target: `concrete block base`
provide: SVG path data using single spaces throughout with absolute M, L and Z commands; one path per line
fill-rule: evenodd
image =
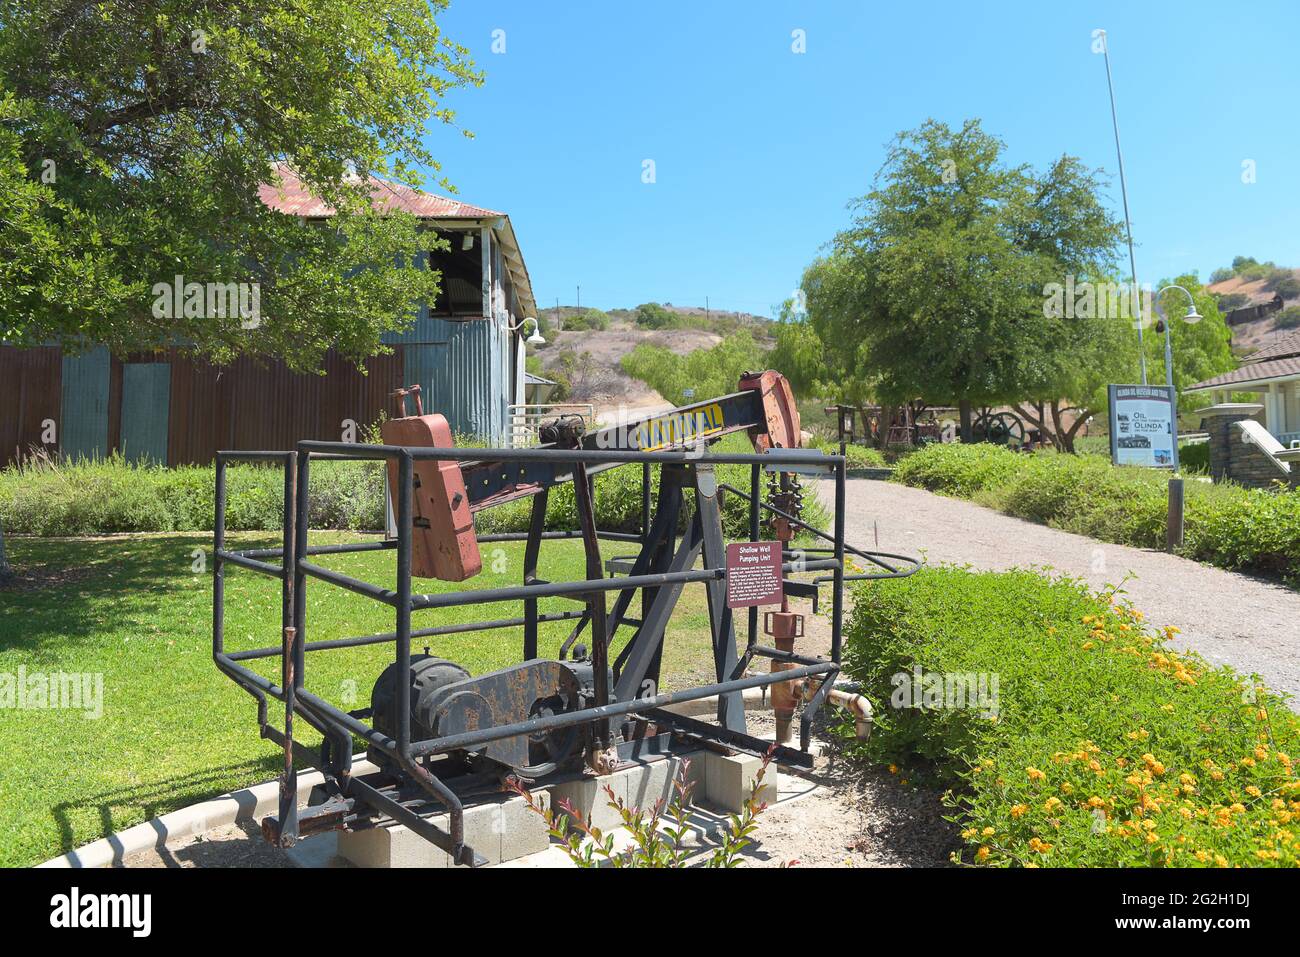
M 711 803 L 731 813 L 739 813 L 751 795 L 755 782 L 762 767 L 762 760 L 755 756 L 743 754 L 725 755 L 710 751 L 700 751 L 695 757 L 699 762 L 703 783 L 704 797 Z M 758 788 L 756 797 L 760 803 L 775 804 L 778 798 L 777 767 L 772 763 Z
M 611 794 L 632 809 L 649 813 L 657 800 L 671 801 L 679 774 L 693 782 L 692 803 L 703 802 L 730 813 L 739 812 L 748 798 L 763 761 L 750 755 L 725 755 L 701 749 L 686 756 L 640 762 L 601 777 L 578 776 L 532 792 L 536 803 L 559 810 L 561 801 L 570 803 L 574 811 L 603 832 L 618 831 L 624 823 L 617 809 L 610 806 Z M 545 822 L 517 795 L 502 795 L 478 802 L 465 810 L 465 841 L 491 864 L 505 863 L 545 852 L 551 845 Z M 334 849 L 337 857 L 358 867 L 399 868 L 443 868 L 452 866 L 449 855 L 401 825 L 390 822 L 373 828 L 338 832 Z M 778 773 L 773 763 L 759 790 L 758 800 L 775 805 L 778 794 Z M 429 818 L 434 825 L 446 831 L 449 816 L 442 814 Z M 324 847 L 314 857 L 329 856 Z
M 535 853 L 548 848 L 549 837 L 545 823 L 541 817 L 528 808 L 522 796 L 502 795 L 467 807 L 464 816 L 464 840 L 491 865 Z M 390 822 L 386 825 L 360 830 L 339 832 L 336 852 L 356 866 L 388 868 L 443 868 L 453 866 L 449 855 L 402 825 Z M 429 817 L 430 822 L 444 831 L 449 829 L 448 814 Z M 534 792 L 534 800 L 543 808 L 549 807 L 549 795 L 544 791 Z

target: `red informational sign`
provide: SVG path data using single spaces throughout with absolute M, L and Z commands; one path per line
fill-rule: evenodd
M 728 543 L 726 555 L 727 576 L 727 605 L 731 608 L 737 608 L 781 603 L 783 594 L 782 561 L 782 547 L 779 541 Z

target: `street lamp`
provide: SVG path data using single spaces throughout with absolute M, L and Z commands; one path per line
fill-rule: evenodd
M 1159 289 L 1153 298 L 1154 307 L 1161 317 L 1160 321 L 1164 324 L 1166 381 L 1171 405 L 1171 434 L 1173 465 L 1176 474 L 1180 469 L 1180 458 L 1178 450 L 1178 433 L 1177 429 L 1178 401 L 1173 379 L 1170 323 L 1160 307 L 1160 296 L 1165 292 L 1172 289 L 1178 289 L 1188 299 L 1188 310 L 1183 319 L 1189 324 L 1195 324 L 1203 318 L 1197 310 L 1194 298 L 1188 290 L 1178 284 L 1170 284 Z M 1178 525 L 1181 530 L 1181 504 L 1180 503 Z M 1181 531 L 1176 537 L 1181 541 Z M 1178 492 L 1181 497 L 1181 484 Z M 1171 496 L 1173 487 L 1171 483 Z
M 1182 292 L 1187 298 L 1189 305 L 1188 311 L 1183 318 L 1186 323 L 1194 324 L 1200 321 L 1203 317 L 1198 313 L 1194 299 L 1189 291 L 1179 285 L 1171 284 L 1161 288 L 1155 295 L 1154 300 L 1155 309 L 1160 312 L 1165 334 L 1165 361 L 1167 386 L 1172 390 L 1174 385 L 1172 374 L 1172 357 L 1170 323 L 1165 317 L 1159 305 L 1161 295 L 1168 290 L 1176 289 Z

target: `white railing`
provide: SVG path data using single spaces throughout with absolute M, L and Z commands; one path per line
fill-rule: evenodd
M 590 429 L 595 424 L 594 407 L 589 403 L 554 403 L 550 404 L 513 404 L 508 407 L 511 425 L 511 447 L 526 447 L 538 444 L 538 431 L 543 422 L 549 421 L 561 416 L 577 415 L 582 418 L 586 427 Z

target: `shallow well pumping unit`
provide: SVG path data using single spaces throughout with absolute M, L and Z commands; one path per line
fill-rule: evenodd
M 608 774 L 626 760 L 704 746 L 762 755 L 773 745 L 747 733 L 743 691 L 772 685 L 780 741 L 787 741 L 800 698 L 800 748 L 777 744 L 777 762 L 807 768 L 810 723 L 828 698 L 840 669 L 844 581 L 911 575 L 915 559 L 854 548 L 845 543 L 845 459 L 802 448 L 799 416 L 787 381 L 775 371 L 744 374 L 737 392 L 588 433 L 580 420 L 563 417 L 543 427 L 539 447 L 505 449 L 456 448 L 444 417 L 420 409 L 418 387 L 396 393 L 402 416 L 382 424 L 383 445 L 301 441 L 293 452 L 229 451 L 217 455 L 212 649 L 217 667 L 256 699 L 260 733 L 285 751 L 278 813 L 262 821 L 266 839 L 285 847 L 318 830 L 367 827 L 389 817 L 447 852 L 458 865 L 484 863 L 464 839 L 464 806 L 515 781 L 541 783 L 577 772 Z M 320 462 L 369 459 L 386 461 L 397 534 L 389 539 L 349 544 L 311 544 L 307 521 L 312 469 Z M 226 468 L 232 462 L 280 464 L 284 471 L 284 540 L 279 548 L 228 550 L 225 542 Z M 666 692 L 658 686 L 668 622 L 684 587 L 697 584 L 707 592 L 715 683 Z M 224 589 L 227 564 L 271 576 L 281 581 L 281 644 L 228 652 L 224 638 Z M 308 689 L 307 654 L 383 643 L 394 646 L 394 660 L 377 677 L 368 708 L 345 711 Z M 308 641 L 307 586 L 309 579 L 360 594 L 393 609 L 394 631 L 348 638 Z M 522 627 L 521 663 L 476 677 L 454 661 L 412 652 L 412 639 Z M 632 465 L 641 468 L 640 532 L 601 531 L 596 520 L 597 475 Z M 426 594 L 413 589 L 413 578 L 465 581 L 482 571 L 481 544 L 524 541 L 521 585 Z M 794 651 L 804 620 L 789 608 L 789 597 L 818 598 L 822 584 L 831 589 L 829 658 Z M 360 580 L 317 563 L 326 556 L 384 550 L 396 553 L 393 587 Z M 578 538 L 584 546 L 586 578 L 559 583 L 539 577 L 544 542 Z M 802 521 L 800 474 L 834 480 L 834 525 L 829 533 Z M 477 535 L 473 516 L 481 510 L 531 497 L 528 531 Z M 412 624 L 444 607 L 520 603 L 521 615 L 453 624 Z M 574 487 L 579 528 L 545 530 L 549 491 L 568 482 Z M 722 496 L 735 494 L 748 504 L 747 542 L 727 544 L 722 523 Z M 312 807 L 297 808 L 296 748 L 325 775 Z M 573 622 L 554 660 L 538 657 L 540 624 Z M 715 723 L 664 710 L 673 703 L 717 697 Z M 754 453 L 713 453 L 713 442 L 743 430 L 754 444 Z M 716 465 L 749 465 L 748 490 L 718 482 Z M 294 743 L 294 722 L 300 719 L 323 735 L 319 753 Z M 364 743 L 378 772 L 353 775 L 354 736 Z M 246 662 L 279 657 L 279 684 L 251 670 Z M 539 599 L 556 597 L 576 602 L 571 610 L 539 614 Z M 601 541 L 625 544 L 636 555 L 603 559 Z M 747 614 L 744 647 L 737 648 L 733 609 Z M 283 703 L 283 728 L 271 724 L 269 699 Z M 790 542 L 804 532 L 818 544 L 796 550 Z M 853 559 L 875 566 L 873 571 L 845 571 Z M 765 614 L 760 632 L 759 604 L 780 605 Z M 771 671 L 751 672 L 760 659 L 769 659 Z M 405 415 L 407 398 L 415 398 L 415 415 Z M 446 830 L 430 820 L 446 812 Z

